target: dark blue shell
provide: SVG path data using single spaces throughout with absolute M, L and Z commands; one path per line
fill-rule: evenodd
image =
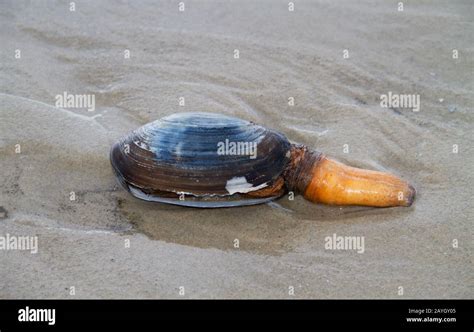
M 272 186 L 280 180 L 290 157 L 290 144 L 285 136 L 245 120 L 211 113 L 177 113 L 150 123 L 132 132 L 113 146 L 111 152 L 111 163 L 121 183 L 135 196 L 142 199 L 189 206 L 208 207 L 230 206 L 256 204 L 278 197 L 283 192 L 273 193 L 268 197 L 252 197 L 252 193 Z

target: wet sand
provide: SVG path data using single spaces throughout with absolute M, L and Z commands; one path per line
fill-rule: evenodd
M 473 298 L 473 202 L 474 191 L 473 124 L 474 10 L 470 1 L 429 1 L 406 4 L 402 13 L 393 2 L 349 1 L 298 1 L 291 13 L 286 4 L 267 1 L 186 1 L 185 12 L 179 12 L 176 2 L 78 2 L 74 13 L 61 1 L 37 2 L 9 1 L 1 3 L 0 154 L 0 235 L 38 236 L 38 254 L 15 250 L 0 250 L 0 298 Z M 110 146 L 119 137 L 145 123 L 175 112 L 203 111 L 231 115 L 250 120 L 285 133 L 291 141 L 306 144 L 350 165 L 391 172 L 413 183 L 418 193 L 413 207 L 380 209 L 315 205 L 298 196 L 292 201 L 285 196 L 271 204 L 230 209 L 195 209 L 137 201 L 117 184 L 108 159 Z M 421 95 L 421 111 L 380 107 L 380 96 L 389 92 Z M 55 96 L 64 93 L 95 95 L 95 111 L 55 107 Z M 325 237 L 334 235 L 365 237 L 365 252 L 325 249 Z M 452 49 L 459 50 L 459 59 L 452 59 Z M 343 49 L 349 50 L 349 59 L 343 59 Z M 130 50 L 130 59 L 124 59 L 124 50 Z M 185 97 L 185 106 L 179 106 L 179 97 Z M 295 106 L 288 105 L 289 97 L 295 98 Z M 15 59 L 16 50 L 21 49 L 21 59 Z M 234 58 L 234 49 L 239 49 L 239 59 Z M 70 201 L 70 192 L 75 192 L 76 200 Z M 70 286 L 75 286 L 75 295 L 70 295 Z M 452 153 L 455 143 L 460 151 Z M 18 143 L 22 153 L 15 152 Z

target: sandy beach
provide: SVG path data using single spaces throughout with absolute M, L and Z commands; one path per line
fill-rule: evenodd
M 38 237 L 37 254 L 27 250 L 0 250 L 0 299 L 27 298 L 474 298 L 474 203 L 474 111 L 474 7 L 471 0 L 406 2 L 401 12 L 394 1 L 295 1 L 291 12 L 286 1 L 186 1 L 183 12 L 175 1 L 76 1 L 73 12 L 68 1 L 11 1 L 0 3 L 0 235 Z M 411 182 L 418 189 L 415 203 L 409 208 L 340 207 L 312 204 L 299 195 L 292 201 L 286 195 L 270 204 L 227 209 L 195 209 L 141 201 L 131 196 L 116 181 L 109 160 L 109 149 L 117 139 L 146 123 L 174 113 L 193 111 L 220 113 L 252 121 L 284 133 L 293 142 L 303 143 L 349 165 L 393 173 Z M 381 96 L 389 93 L 420 95 L 420 110 L 381 106 Z M 326 238 L 335 235 L 364 237 L 364 251 L 325 249 Z M 57 96 L 65 93 L 95 96 L 95 109 L 56 106 Z

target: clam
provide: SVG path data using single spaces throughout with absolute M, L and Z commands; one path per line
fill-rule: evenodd
M 360 205 L 380 207 L 401 206 L 410 206 L 414 200 L 415 190 L 409 183 L 391 174 L 351 167 L 331 159 L 319 152 L 302 145 L 290 143 L 284 135 L 251 122 L 232 117 L 209 113 L 180 113 L 171 115 L 145 125 L 132 132 L 113 145 L 110 155 L 111 164 L 120 183 L 134 196 L 143 200 L 187 206 L 209 208 L 251 205 L 267 202 L 277 198 L 289 191 L 300 192 L 308 201 L 338 205 Z

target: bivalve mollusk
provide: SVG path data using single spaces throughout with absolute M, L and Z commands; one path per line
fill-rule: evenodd
M 382 207 L 412 205 L 416 190 L 408 183 L 391 174 L 351 167 L 333 160 L 319 152 L 297 144 L 291 144 L 283 134 L 242 119 L 211 113 L 177 113 L 145 125 L 132 132 L 113 145 L 110 155 L 111 164 L 119 181 L 133 196 L 145 200 L 186 206 L 210 208 L 250 205 L 262 203 L 278 198 L 290 190 L 302 193 L 309 201 L 339 205 L 362 205 Z

